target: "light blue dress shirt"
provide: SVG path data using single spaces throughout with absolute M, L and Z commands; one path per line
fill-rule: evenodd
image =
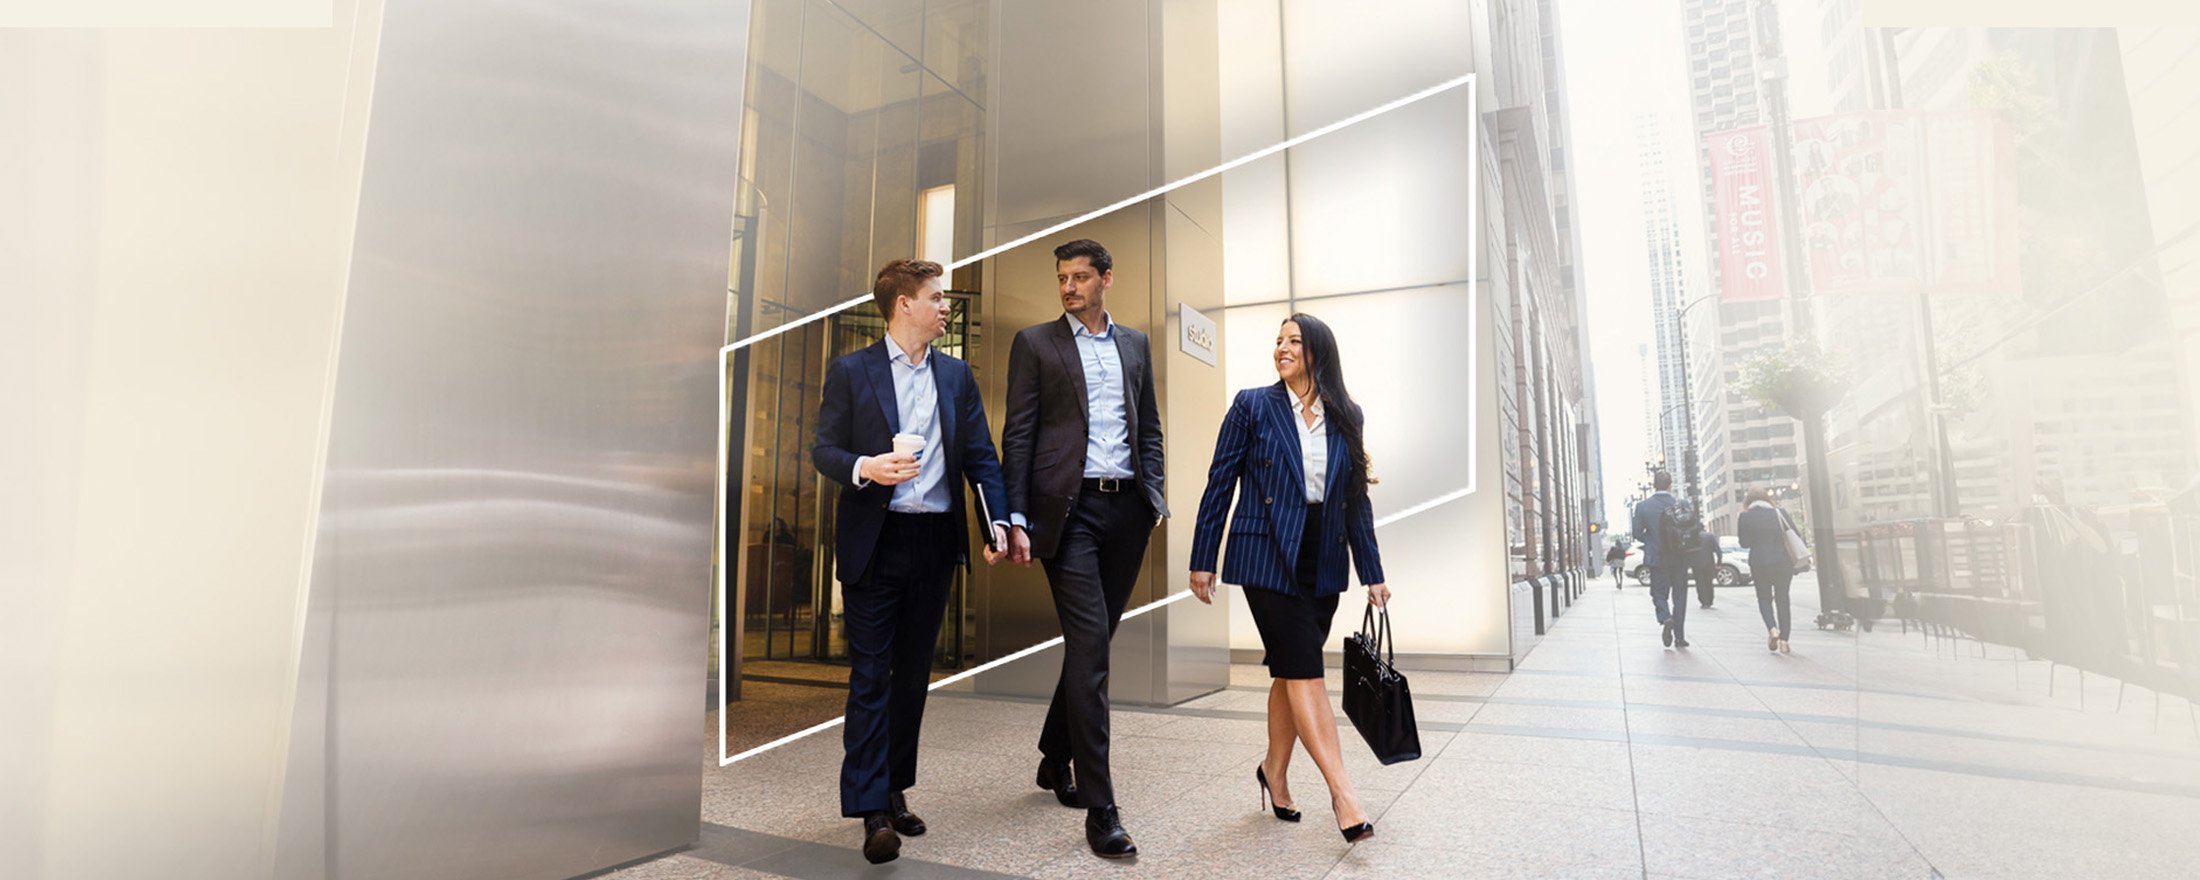
M 1111 317 L 1104 315 L 1106 326 L 1102 333 L 1095 335 L 1076 317 L 1065 314 L 1064 319 L 1070 326 L 1086 379 L 1088 419 L 1088 446 L 1083 475 L 1087 478 L 1129 478 L 1133 476 L 1131 447 L 1127 423 L 1125 373 L 1115 339 L 1116 329 Z
M 921 364 L 912 363 L 907 354 L 890 335 L 885 338 L 901 432 L 924 435 L 925 443 L 918 457 L 919 471 L 917 477 L 894 486 L 888 510 L 901 513 L 940 513 L 949 511 L 951 502 L 950 487 L 945 484 L 946 465 L 936 382 L 932 371 L 934 357 L 929 351 Z M 866 456 L 857 459 L 854 481 L 859 488 L 869 484 L 860 474 Z

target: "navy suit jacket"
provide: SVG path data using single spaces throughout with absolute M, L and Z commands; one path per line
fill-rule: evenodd
M 842 583 L 854 583 L 864 575 L 873 554 L 895 487 L 873 482 L 859 490 L 852 481 L 858 457 L 891 453 L 893 435 L 901 431 L 888 350 L 883 340 L 859 351 L 836 358 L 828 366 L 812 454 L 818 472 L 842 485 L 836 520 L 836 575 Z M 994 517 L 1006 521 L 1008 512 L 1002 474 L 978 388 L 966 362 L 933 350 L 928 356 L 936 389 L 947 470 L 943 481 L 949 490 L 960 564 L 968 565 L 965 501 L 959 486 L 965 481 L 982 494 Z
M 1637 503 L 1633 509 L 1630 529 L 1632 536 L 1643 546 L 1645 566 L 1656 567 L 1666 565 L 1668 561 L 1661 558 L 1659 550 L 1659 538 L 1663 527 L 1662 514 L 1679 502 L 1678 498 L 1667 491 L 1662 491 Z M 1672 565 L 1684 565 L 1686 560 L 1671 560 Z
M 1219 579 L 1224 583 L 1295 593 L 1295 574 L 1308 512 L 1302 454 L 1288 390 L 1281 384 L 1238 392 L 1224 421 L 1197 516 L 1190 565 L 1192 571 L 1214 571 L 1216 558 L 1223 545 L 1224 514 L 1240 482 L 1246 487 L 1229 519 L 1227 550 Z M 1333 422 L 1327 431 L 1328 467 L 1315 596 L 1328 596 L 1346 591 L 1347 550 L 1363 584 L 1384 583 L 1370 505 L 1364 491 L 1347 498 L 1340 486 L 1345 464 L 1345 443 Z
M 1791 568 L 1794 562 L 1789 555 L 1785 536 L 1789 522 L 1784 512 L 1776 507 L 1748 507 L 1737 517 L 1737 538 L 1741 546 L 1748 551 L 1748 561 L 1753 572 L 1768 572 L 1776 568 Z

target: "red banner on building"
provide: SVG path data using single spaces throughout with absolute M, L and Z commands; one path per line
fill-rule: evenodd
M 1772 200 L 1772 147 L 1769 126 L 1754 127 L 1706 134 L 1715 214 L 1715 246 L 1720 256 L 1719 284 L 1722 303 L 1736 303 L 1778 299 L 1784 295 L 1785 287 L 1778 221 Z
M 1913 285 L 1923 276 L 1918 183 L 1921 163 L 1918 114 L 1904 111 L 1869 111 L 1794 122 L 1793 139 L 1797 184 L 1801 193 L 1804 242 L 1814 291 L 1822 292 L 1850 291 L 1890 283 Z
M 1813 290 L 1820 293 L 1910 290 L 1925 286 L 1936 292 L 1966 292 L 2013 287 L 2017 275 L 2013 148 L 2005 128 L 1984 112 L 1870 111 L 1795 121 L 1792 139 L 1804 243 Z

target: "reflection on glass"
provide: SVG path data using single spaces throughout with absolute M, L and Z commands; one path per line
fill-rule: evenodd
M 920 232 L 919 193 L 946 185 L 956 189 L 953 245 L 970 253 L 977 241 L 983 111 L 942 72 L 922 66 L 908 51 L 880 37 L 876 24 L 922 5 L 881 3 L 846 8 L 821 0 L 761 0 L 752 42 L 756 46 L 747 99 L 742 176 L 752 193 L 742 219 L 752 253 L 747 272 L 734 278 L 736 338 L 778 326 L 858 297 L 868 288 L 870 271 L 887 259 L 915 254 Z M 906 13 L 913 49 L 917 15 Z
M 809 460 L 826 364 L 836 357 L 866 348 L 883 338 L 886 324 L 871 308 L 859 307 L 756 344 L 750 356 L 757 382 L 748 430 L 751 465 L 743 501 L 743 538 L 739 554 L 745 637 L 742 656 L 751 660 L 844 662 L 847 658 L 841 620 L 840 582 L 834 569 L 834 523 L 839 484 L 817 473 Z M 964 578 L 958 569 L 936 658 L 943 667 L 959 667 L 967 652 L 962 642 Z M 933 344 L 937 351 L 960 358 L 970 356 L 973 295 L 958 291 L 948 297 L 953 306 L 947 333 Z M 825 680 L 845 679 L 845 670 L 814 672 Z
M 920 194 L 919 207 L 920 218 L 917 251 L 919 258 L 944 265 L 953 262 L 955 239 L 955 189 L 953 183 L 927 188 Z

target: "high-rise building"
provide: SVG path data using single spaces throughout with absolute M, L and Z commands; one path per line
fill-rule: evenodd
M 1784 347 L 1787 329 L 1783 301 L 1722 303 L 1689 313 L 1690 355 L 1696 367 L 1696 434 L 1700 439 L 1698 455 L 1707 522 L 1716 530 L 1731 533 L 1744 493 L 1751 488 L 1786 489 L 1800 483 L 1799 433 L 1795 421 L 1742 394 L 1737 387 L 1742 366 L 1755 357 Z M 1707 224 L 1714 217 L 1708 159 L 1701 146 L 1704 134 L 1763 124 L 1749 0 L 1683 0 L 1683 21 L 1700 192 Z M 1717 289 L 1719 255 L 1709 251 L 1705 256 L 1710 270 L 1706 293 Z
M 1864 28 L 1861 23 L 1860 0 L 1812 0 L 1808 9 L 1801 3 L 1791 3 L 1796 13 L 1816 16 L 1809 22 L 1823 60 L 1826 92 L 1833 112 L 1844 113 L 1890 106 L 1886 60 L 1887 47 L 1882 30 Z
M 1649 344 L 1637 344 L 1640 388 L 1639 392 L 1644 414 L 1644 434 L 1641 461 L 1646 464 L 1661 461 L 1665 453 L 1665 434 L 1658 416 L 1662 408 L 1656 377 L 1658 372 Z M 1630 483 L 1643 479 L 1645 474 L 1629 474 Z
M 1551 208 L 1558 273 L 1564 301 L 1572 310 L 1576 357 L 1564 361 L 1579 395 L 1570 429 L 1577 434 L 1575 472 L 1587 476 L 1579 484 L 1580 515 L 1573 520 L 1583 531 L 1581 544 L 1585 564 L 1594 570 L 1602 564 L 1597 534 L 1586 530 L 1603 525 L 1604 487 L 1596 464 L 1602 461 L 1600 423 L 1594 416 L 1597 407 L 1588 324 L 1588 311 L 1583 267 L 1575 257 L 1580 249 L 1580 228 L 1573 220 L 1573 180 L 1567 158 L 1572 146 L 1566 90 L 1565 67 L 1559 19 L 1554 0 L 1537 0 L 1545 113 L 1549 132 L 1549 159 Z
M 1669 133 L 1653 112 L 1638 115 L 1635 128 L 1648 279 L 1651 299 L 1651 318 L 1656 353 L 1654 407 L 1648 408 L 1658 439 L 1653 460 L 1681 479 L 1692 432 L 1687 422 L 1690 407 L 1685 406 L 1688 384 L 1683 361 L 1679 309 L 1690 298 L 1673 186 L 1674 170 L 1668 158 L 1674 152 Z

